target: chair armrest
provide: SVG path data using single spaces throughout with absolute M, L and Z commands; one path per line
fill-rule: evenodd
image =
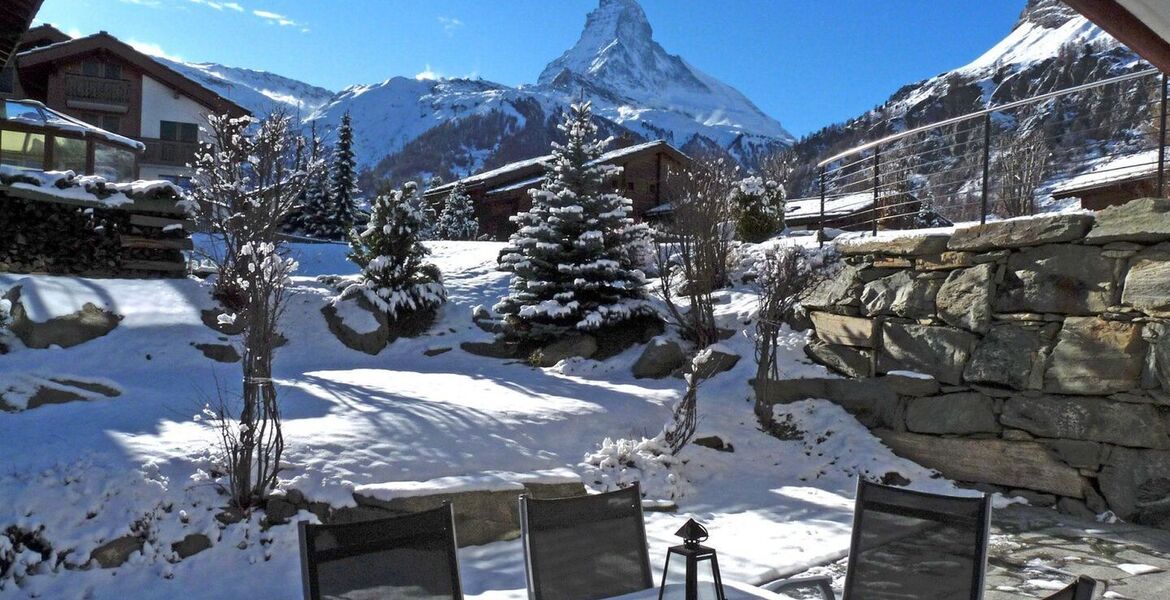
M 819 590 L 824 600 L 837 600 L 831 586 L 832 581 L 831 577 L 825 576 L 809 577 L 791 578 L 772 582 L 765 584 L 761 587 L 769 591 L 784 594 L 794 590 L 807 589 Z

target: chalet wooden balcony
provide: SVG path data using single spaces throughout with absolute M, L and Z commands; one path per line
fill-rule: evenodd
M 128 107 L 131 101 L 131 82 L 126 80 L 96 77 L 73 74 L 67 74 L 65 78 L 65 94 L 67 102 L 74 103 Z
M 145 153 L 141 161 L 144 164 L 154 164 L 183 167 L 193 162 L 198 148 L 198 143 L 165 140 L 150 138 L 140 138 L 146 147 Z

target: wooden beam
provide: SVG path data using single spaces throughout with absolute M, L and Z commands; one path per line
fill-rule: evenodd
M 138 236 L 122 235 L 120 238 L 120 246 L 126 248 L 157 249 L 166 249 L 189 250 L 193 250 L 193 241 L 189 238 L 157 239 Z
M 186 271 L 187 266 L 185 262 L 146 261 L 144 260 L 128 260 L 122 262 L 122 268 L 130 270 L 155 271 L 158 272 L 181 272 Z
M 1170 42 L 1159 35 L 1115 0 L 1064 0 L 1067 4 L 1075 9 L 1091 21 L 1165 73 L 1170 73 Z
M 130 215 L 130 222 L 132 225 L 162 229 L 169 227 L 173 227 L 181 229 L 186 232 L 190 232 L 194 230 L 194 221 L 187 219 L 176 219 L 137 214 Z

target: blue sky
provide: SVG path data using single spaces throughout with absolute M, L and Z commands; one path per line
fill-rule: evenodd
M 194 62 L 206 61 L 269 71 L 335 90 L 352 84 L 377 82 L 398 75 L 476 76 L 511 85 L 534 82 L 543 66 L 575 43 L 594 0 L 45 0 L 38 18 L 75 35 L 104 30 L 144 48 Z M 1017 0 L 641 0 L 660 44 L 708 73 L 734 86 L 798 136 L 874 107 L 902 85 L 960 66 L 980 55 L 1009 31 L 1026 2 Z

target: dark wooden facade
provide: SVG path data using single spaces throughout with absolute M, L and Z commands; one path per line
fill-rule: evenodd
M 543 183 L 544 163 L 552 157 L 545 156 L 512 164 L 464 179 L 465 190 L 474 202 L 481 233 L 493 239 L 506 239 L 516 228 L 509 218 L 531 207 L 530 190 L 538 188 Z M 663 203 L 663 185 L 672 172 L 679 172 L 690 161 L 687 156 L 664 141 L 655 141 L 609 152 L 601 157 L 601 162 L 622 167 L 622 172 L 613 183 L 613 190 L 633 200 L 633 217 L 643 220 L 648 210 Z M 451 183 L 425 191 L 424 198 L 439 209 L 455 184 Z
M 1101 210 L 1108 207 L 1121 205 L 1135 199 L 1154 196 L 1157 191 L 1156 174 L 1151 173 L 1146 175 L 1080 187 L 1063 189 L 1053 193 L 1053 199 L 1079 198 L 1081 207 L 1090 210 Z

